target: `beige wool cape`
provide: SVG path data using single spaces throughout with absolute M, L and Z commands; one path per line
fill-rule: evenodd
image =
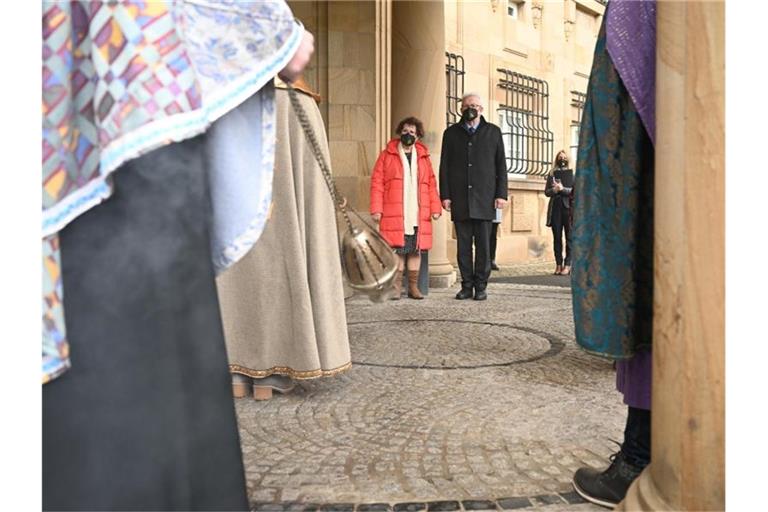
M 290 103 L 287 90 L 276 88 L 277 133 L 272 212 L 264 232 L 249 253 L 216 279 L 226 343 L 231 372 L 259 378 L 279 373 L 299 380 L 338 374 L 351 366 L 335 210 L 321 172 Z M 330 161 L 324 125 L 315 100 L 307 94 L 299 93 L 300 100 L 320 141 L 326 161 Z

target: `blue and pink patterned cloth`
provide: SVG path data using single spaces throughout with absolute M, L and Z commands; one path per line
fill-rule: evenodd
M 212 257 L 217 272 L 236 262 L 255 243 L 264 227 L 270 202 L 275 131 L 273 77 L 293 58 L 304 32 L 283 0 L 240 1 L 230 0 L 194 0 L 95 2 L 43 0 L 42 132 L 43 158 L 43 383 L 61 375 L 70 365 L 64 317 L 58 232 L 82 213 L 108 199 L 112 192 L 110 175 L 125 162 L 164 145 L 195 136 L 249 99 L 248 150 L 239 150 L 241 166 L 235 168 L 214 155 L 210 168 L 213 210 Z M 220 143 L 236 149 L 236 141 L 226 140 Z M 225 155 L 229 152 L 224 146 L 218 153 Z

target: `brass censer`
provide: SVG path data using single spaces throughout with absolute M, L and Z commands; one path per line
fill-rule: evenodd
M 369 224 L 353 209 L 348 205 L 346 199 L 340 196 L 319 145 L 317 137 L 299 100 L 297 91 L 290 84 L 286 84 L 291 103 L 321 171 L 335 206 L 341 214 L 346 224 L 346 229 L 341 235 L 340 250 L 343 273 L 350 287 L 355 291 L 365 295 L 375 302 L 381 302 L 391 297 L 394 292 L 394 280 L 398 266 L 398 260 L 394 251 L 381 236 L 376 229 Z M 355 220 L 350 216 L 350 212 L 355 215 Z

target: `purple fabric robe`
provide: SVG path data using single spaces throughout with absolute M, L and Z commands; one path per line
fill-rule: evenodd
M 655 144 L 655 128 L 656 0 L 612 0 L 608 6 L 606 14 L 606 45 L 608 53 L 638 112 L 651 140 Z M 624 396 L 624 402 L 628 406 L 647 410 L 651 410 L 652 358 L 651 351 L 639 353 L 630 359 L 617 361 L 617 388 Z
M 651 410 L 652 366 L 652 355 L 651 351 L 644 351 L 638 353 L 630 359 L 617 361 L 616 366 L 616 382 L 617 390 L 624 395 L 624 403 L 631 407 L 648 410 Z
M 606 45 L 608 53 L 639 114 L 651 140 L 655 144 L 655 82 L 656 60 L 656 0 L 611 0 L 607 8 L 606 17 Z

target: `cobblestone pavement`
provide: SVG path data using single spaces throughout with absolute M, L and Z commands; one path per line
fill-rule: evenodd
M 354 367 L 342 376 L 299 383 L 295 391 L 261 403 L 245 397 L 236 401 L 249 494 L 256 510 L 384 510 L 500 510 L 524 508 L 540 510 L 602 510 L 573 494 L 570 480 L 575 470 L 585 464 L 602 468 L 622 437 L 626 409 L 614 387 L 612 363 L 585 354 L 575 346 L 569 289 L 560 287 L 508 284 L 494 278 L 486 302 L 454 300 L 455 289 L 431 291 L 426 301 L 400 300 L 376 305 L 356 296 L 346 302 Z
M 541 262 L 537 262 L 509 265 L 501 265 L 499 271 L 492 272 L 492 277 L 532 276 L 551 275 L 555 268 L 555 261 L 543 261 Z

